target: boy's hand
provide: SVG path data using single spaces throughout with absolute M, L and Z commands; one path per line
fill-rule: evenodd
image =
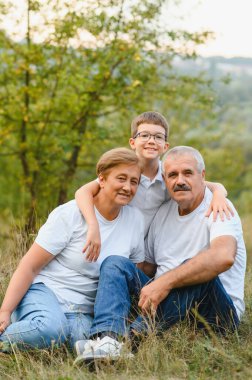
M 234 217 L 234 212 L 232 208 L 228 202 L 227 201 L 226 197 L 222 193 L 216 191 L 213 193 L 213 197 L 210 205 L 206 213 L 205 214 L 206 218 L 210 216 L 211 212 L 213 212 L 213 221 L 216 221 L 218 214 L 219 214 L 221 221 L 224 221 L 225 215 L 227 219 L 230 219 L 230 215 Z
M 10 325 L 11 321 L 11 313 L 7 311 L 0 311 L 0 335 L 4 332 L 6 328 Z
M 98 259 L 100 252 L 101 245 L 101 241 L 99 227 L 98 223 L 93 225 L 89 225 L 88 228 L 87 234 L 86 243 L 83 249 L 83 253 L 86 253 L 86 257 L 87 261 L 94 262 Z

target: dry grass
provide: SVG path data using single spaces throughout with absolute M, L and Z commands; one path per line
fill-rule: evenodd
M 0 355 L 0 379 L 26 379 L 30 380 L 41 379 L 68 380 L 77 379 L 88 380 L 97 379 L 106 380 L 111 379 L 126 380 L 193 379 L 252 379 L 252 289 L 251 285 L 252 274 L 250 254 L 252 253 L 252 239 L 250 235 L 252 228 L 252 217 L 248 216 L 243 221 L 245 238 L 248 250 L 248 266 L 246 282 L 246 299 L 247 309 L 237 334 L 224 337 L 207 336 L 202 332 L 198 332 L 184 324 L 175 326 L 161 337 L 149 336 L 141 345 L 133 360 L 120 359 L 117 363 L 97 363 L 92 368 L 84 366 L 80 368 L 73 366 L 74 357 L 65 347 L 49 350 L 43 350 L 23 353 L 17 352 L 12 355 Z M 0 298 L 2 298 L 12 272 L 25 249 L 25 243 L 19 234 L 15 233 L 10 241 L 6 239 L 1 243 L 0 258 L 1 265 L 0 272 L 1 287 Z

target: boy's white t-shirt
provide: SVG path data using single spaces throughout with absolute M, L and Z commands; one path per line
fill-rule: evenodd
M 216 222 L 213 222 L 213 213 L 209 218 L 205 216 L 205 212 L 208 208 L 212 198 L 212 194 L 210 190 L 206 188 L 204 199 L 198 207 L 191 213 L 181 217 L 178 212 L 178 205 L 174 200 L 164 203 L 158 211 L 150 228 L 146 245 L 146 261 L 157 265 L 156 278 L 168 271 L 173 269 L 182 264 L 185 260 L 193 257 L 203 249 L 208 247 L 211 241 L 217 237 L 225 235 L 231 235 L 237 240 L 237 251 L 234 264 L 230 269 L 225 272 L 220 274 L 219 277 L 225 289 L 232 299 L 237 311 L 239 317 L 244 311 L 244 281 L 246 265 L 246 250 L 243 238 L 242 227 L 239 217 L 232 204 L 230 204 L 236 215 L 229 219 L 225 218 L 223 222 L 218 217 Z
M 154 179 L 152 180 L 142 174 L 140 180 L 139 186 L 135 195 L 130 204 L 138 208 L 143 213 L 145 224 L 144 235 L 147 236 L 151 223 L 158 210 L 162 204 L 166 201 L 170 199 L 162 175 L 161 162 L 160 160 L 158 172 Z
M 111 221 L 106 220 L 95 208 L 96 215 L 99 225 L 101 237 L 101 252 L 96 262 L 89 262 L 85 259 L 85 255 L 82 251 L 86 241 L 87 225 L 74 199 L 73 200 L 54 209 L 48 218 L 45 224 L 41 227 L 35 240 L 37 244 L 56 257 L 46 266 L 41 271 L 35 278 L 33 283 L 43 282 L 47 286 L 54 292 L 63 308 L 64 312 L 77 311 L 88 313 L 93 313 L 93 307 L 97 289 L 100 265 L 107 256 L 114 255 L 123 256 L 130 259 L 135 263 L 144 261 L 144 223 L 143 218 L 139 210 L 129 205 L 122 207 L 118 216 L 115 220 Z

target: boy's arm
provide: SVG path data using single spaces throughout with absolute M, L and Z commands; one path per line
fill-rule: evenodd
M 94 201 L 93 199 L 95 195 L 97 195 L 100 189 L 99 183 L 95 180 L 79 188 L 75 194 L 75 198 L 78 206 L 80 210 L 83 215 L 88 226 L 87 236 L 86 239 L 86 243 L 83 249 L 84 254 L 86 251 L 86 259 L 89 261 L 96 261 L 99 255 L 101 246 L 101 242 L 99 226 L 95 213 L 94 208 Z
M 213 194 L 213 197 L 210 205 L 205 215 L 208 217 L 210 216 L 211 212 L 213 212 L 213 221 L 216 221 L 219 212 L 220 218 L 223 222 L 224 220 L 224 213 L 226 216 L 228 220 L 230 217 L 230 213 L 233 217 L 235 215 L 234 214 L 233 210 L 229 204 L 226 199 L 227 193 L 227 191 L 223 185 L 219 183 L 216 183 L 205 181 L 206 186 L 208 187 Z

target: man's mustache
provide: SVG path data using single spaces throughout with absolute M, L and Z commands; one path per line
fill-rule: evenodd
M 183 191 L 190 191 L 191 189 L 190 187 L 184 184 L 182 185 L 176 185 L 173 190 L 174 192 Z

